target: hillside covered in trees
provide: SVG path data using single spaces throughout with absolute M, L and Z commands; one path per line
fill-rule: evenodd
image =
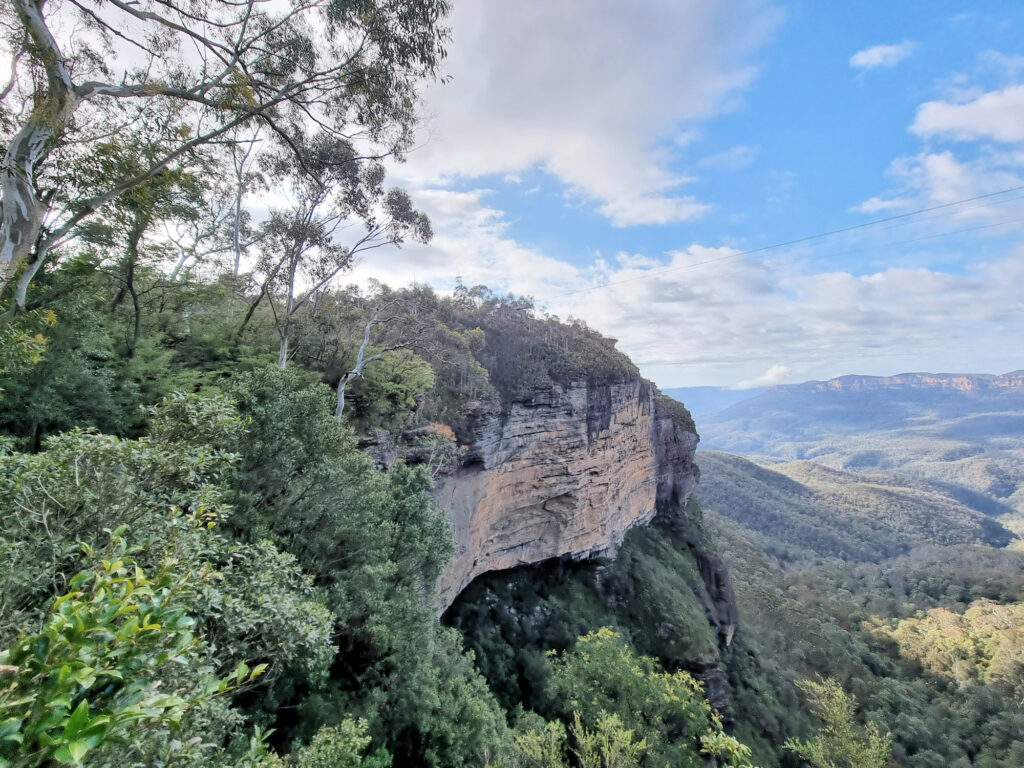
M 892 377 L 842 377 L 826 382 L 811 382 L 756 391 L 727 393 L 742 400 L 717 406 L 700 418 L 706 447 L 774 461 L 804 460 L 860 474 L 880 474 L 959 498 L 968 505 L 982 504 L 1007 527 L 1020 533 L 1024 506 L 1024 388 L 1020 371 L 1001 375 L 908 374 Z
M 838 470 L 810 461 L 760 463 L 718 451 L 701 451 L 702 483 L 697 495 L 704 509 L 704 524 L 734 576 L 741 623 L 736 640 L 752 650 L 735 682 L 740 719 L 763 724 L 771 744 L 793 728 L 793 714 L 777 705 L 807 678 L 830 676 L 862 704 L 857 720 L 892 733 L 892 763 L 903 766 L 1009 766 L 1024 760 L 1021 639 L 1024 598 L 1024 560 L 1018 539 L 1001 522 L 1015 520 L 1014 511 L 994 498 L 908 473 L 858 473 Z
M 326 759 L 356 765 L 530 765 L 534 752 L 554 761 L 591 740 L 613 739 L 609 748 L 696 761 L 708 749 L 743 760 L 742 746 L 725 736 L 698 683 L 688 672 L 662 672 L 646 642 L 599 630 L 614 622 L 595 613 L 591 642 L 603 656 L 573 655 L 580 626 L 566 627 L 564 667 L 538 653 L 533 664 L 575 686 L 588 675 L 615 700 L 636 686 L 664 686 L 686 706 L 665 711 L 666 725 L 648 731 L 645 706 L 590 705 L 591 693 L 558 710 L 504 696 L 479 672 L 497 659 L 467 651 L 460 633 L 438 622 L 432 595 L 452 547 L 447 520 L 428 493 L 433 475 L 460 461 L 467 427 L 464 405 L 485 397 L 506 401 L 573 380 L 635 378 L 635 369 L 608 341 L 584 326 L 538 315 L 526 301 L 497 297 L 482 289 L 461 289 L 445 299 L 424 288 L 366 294 L 352 289 L 324 293 L 295 324 L 285 367 L 277 365 L 279 336 L 269 302 L 249 315 L 245 296 L 230 293 L 231 276 L 171 282 L 155 267 L 136 276 L 155 304 L 144 304 L 136 355 L 122 342 L 134 312 L 114 302 L 119 282 L 89 256 L 76 256 L 37 279 L 33 292 L 54 316 L 31 355 L 2 372 L 5 453 L 0 458 L 3 540 L 2 639 L 8 687 L 4 689 L 5 758 L 13 765 L 41 765 L 52 759 L 92 765 L 139 763 L 314 766 Z M 408 461 L 380 470 L 359 445 L 378 442 L 383 431 L 393 436 Z M 683 581 L 683 615 L 707 636 L 707 620 Z M 362 375 L 343 380 L 355 367 L 368 332 Z M 517 378 L 507 361 L 519 361 L 524 378 Z M 603 676 L 614 664 L 623 665 L 612 681 Z M 715 657 L 714 638 L 698 647 Z
M 747 455 L 701 451 L 702 485 L 698 493 L 707 522 L 735 577 L 743 630 L 749 632 L 767 691 L 816 674 L 832 675 L 862 703 L 861 722 L 883 725 L 893 734 L 893 762 L 909 766 L 1013 766 L 1024 760 L 1021 711 L 1022 557 L 1020 539 L 1020 374 L 1002 376 L 909 374 L 891 377 L 844 376 L 830 381 L 768 388 L 717 408 L 700 421 L 707 444 Z

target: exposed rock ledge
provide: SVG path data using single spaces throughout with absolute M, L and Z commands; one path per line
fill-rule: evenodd
M 530 399 L 504 408 L 498 400 L 470 404 L 476 438 L 458 469 L 439 479 L 433 495 L 448 513 L 456 546 L 454 557 L 439 582 L 439 608 L 444 610 L 471 581 L 481 574 L 560 557 L 579 559 L 613 553 L 629 527 L 650 521 L 663 503 L 684 502 L 699 475 L 693 460 L 698 437 L 661 408 L 649 383 L 637 380 L 607 384 L 580 383 L 537 393 Z

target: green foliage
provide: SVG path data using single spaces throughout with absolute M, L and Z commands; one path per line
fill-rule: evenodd
M 637 650 L 675 664 L 693 661 L 714 661 L 718 656 L 718 640 L 706 614 L 705 606 L 712 605 L 692 550 L 683 539 L 698 526 L 675 526 L 670 520 L 671 515 L 664 515 L 656 524 L 631 531 L 609 571 L 603 585 L 608 603 Z
M 615 350 L 615 340 L 604 337 L 578 320 L 561 321 L 556 317 L 539 315 L 529 299 L 497 296 L 483 286 L 468 288 L 459 284 L 451 299 L 441 303 L 441 318 L 455 328 L 484 330 L 485 347 L 477 353 L 480 363 L 488 370 L 490 381 L 507 401 L 524 399 L 555 384 L 566 385 L 583 381 L 611 382 L 638 378 L 637 369 L 625 355 Z
M 530 713 L 525 713 L 520 717 L 519 730 L 515 737 L 515 746 L 527 764 L 536 768 L 563 768 L 566 764 L 567 734 L 565 725 L 557 720 L 544 723 L 544 719 Z
M 876 724 L 870 722 L 862 729 L 858 727 L 854 715 L 857 701 L 845 692 L 838 682 L 830 678 L 820 681 L 808 680 L 800 684 L 800 688 L 807 694 L 816 713 L 822 722 L 822 728 L 816 737 L 808 741 L 789 739 L 785 746 L 817 768 L 884 768 L 890 758 L 892 742 L 891 734 L 883 734 Z
M 364 625 L 385 646 L 393 640 L 391 631 L 379 626 L 386 606 L 407 600 L 417 605 L 429 594 L 452 549 L 447 521 L 427 494 L 432 481 L 425 469 L 398 465 L 386 474 L 374 471 L 369 458 L 356 450 L 352 432 L 332 417 L 332 394 L 324 385 L 304 385 L 299 373 L 268 368 L 240 377 L 235 390 L 241 411 L 250 420 L 236 484 L 237 508 L 230 525 L 243 536 L 270 534 L 297 558 L 302 567 L 327 589 L 334 612 Z
M 796 686 L 805 677 L 832 676 L 864 704 L 855 716 L 860 725 L 875 723 L 893 733 L 892 762 L 912 768 L 953 765 L 993 766 L 1012 765 L 1021 744 L 1018 734 L 1024 729 L 1024 714 L 1013 697 L 1014 642 L 1002 643 L 1013 636 L 1013 605 L 1024 601 L 1024 556 L 980 546 L 917 547 L 909 554 L 878 563 L 797 561 L 797 566 L 781 567 L 762 536 L 706 509 L 706 521 L 734 575 L 742 620 L 734 644 L 730 675 L 736 702 L 737 733 L 753 746 L 759 762 L 784 765 L 787 759 L 776 748 L 790 738 L 808 739 L 814 730 L 803 714 Z M 1010 663 L 998 663 L 999 676 L 989 676 L 984 668 L 990 653 Z M 819 513 L 826 522 L 831 511 L 825 506 Z M 935 664 L 931 670 L 921 668 L 923 659 Z
M 37 309 L 6 322 L 0 328 L 0 376 L 23 375 L 26 369 L 30 368 L 42 360 L 47 346 L 47 339 L 43 332 L 57 322 L 56 314 L 51 310 Z
M 701 452 L 703 479 L 699 494 L 702 504 L 765 536 L 760 545 L 784 560 L 814 561 L 823 558 L 876 562 L 904 554 L 916 545 L 989 543 L 998 546 L 1006 545 L 1011 534 L 989 516 L 937 491 L 901 486 L 887 478 L 869 478 L 804 462 L 762 466 L 737 456 L 715 452 Z
M 999 604 L 991 600 L 982 599 L 971 602 L 962 613 L 939 607 L 918 613 L 913 617 L 887 622 L 876 620 L 865 622 L 865 630 L 895 641 L 902 656 L 916 660 L 931 673 L 951 678 L 961 686 L 980 683 L 992 684 L 1006 688 L 1014 701 L 1024 703 L 1024 603 Z
M 599 716 L 594 731 L 588 730 L 583 724 L 578 712 L 574 712 L 568 735 L 572 736 L 570 748 L 565 726 L 559 721 L 548 722 L 541 728 L 535 727 L 516 736 L 516 746 L 529 765 L 538 768 L 566 768 L 571 765 L 578 765 L 582 768 L 629 768 L 637 765 L 648 747 L 643 739 L 637 740 L 633 732 L 623 727 L 617 715 L 604 713 Z
M 642 765 L 702 766 L 700 737 L 714 726 L 709 705 L 704 697 L 701 684 L 686 672 L 665 673 L 653 658 L 636 655 L 620 636 L 609 629 L 603 628 L 594 633 L 581 637 L 575 648 L 553 659 L 553 689 L 567 710 L 578 712 L 584 724 L 596 729 L 601 719 L 610 713 L 615 715 L 648 746 Z
M 518 720 L 515 744 L 527 765 L 548 768 L 573 765 L 599 768 L 666 765 L 703 766 L 709 757 L 730 768 L 750 768 L 751 749 L 723 731 L 722 721 L 706 701 L 701 684 L 684 671 L 666 672 L 654 659 L 636 654 L 620 635 L 606 627 L 579 638 L 575 648 L 560 655 L 551 654 L 553 690 L 560 703 L 560 718 L 547 722 L 534 713 L 523 713 Z
M 445 620 L 462 633 L 466 646 L 473 651 L 481 670 L 503 706 L 510 711 L 519 703 L 546 716 L 554 716 L 554 704 L 550 690 L 550 667 L 544 655 L 545 649 L 565 650 L 573 645 L 578 634 L 599 627 L 607 618 L 608 609 L 596 590 L 593 575 L 585 564 L 557 563 L 481 576 L 465 589 L 446 614 Z
M 755 768 L 750 761 L 752 750 L 748 745 L 723 730 L 721 716 L 716 712 L 711 713 L 712 727 L 700 736 L 701 753 L 714 759 L 724 768 Z
M 139 547 L 134 556 L 143 568 L 167 569 L 171 563 L 181 580 L 184 574 L 203 574 L 175 597 L 204 638 L 207 657 L 203 665 L 211 674 L 224 675 L 244 664 L 270 664 L 271 673 L 260 681 L 268 701 L 279 700 L 297 685 L 322 685 L 336 652 L 331 642 L 335 617 L 325 606 L 325 599 L 293 557 L 266 541 L 230 542 L 212 529 L 231 517 L 225 500 L 238 458 L 228 449 L 238 447 L 245 425 L 228 399 L 179 395 L 152 411 L 152 435 L 135 441 L 75 432 L 48 439 L 46 450 L 38 454 L 11 454 L 0 457 L 0 502 L 9 513 L 2 516 L 3 599 L 0 603 L 0 624 L 10 636 L 19 629 L 46 623 L 46 604 L 74 578 L 75 571 L 90 566 L 89 553 L 112 526 L 129 522 Z M 239 715 L 222 704 L 211 703 L 203 712 L 189 711 L 189 726 L 209 734 L 214 744 L 239 726 Z M 131 744 L 140 749 L 167 750 L 166 738 L 138 736 Z M 186 691 L 197 671 L 180 668 Z M 211 742 L 203 741 L 199 752 L 208 756 Z M 85 554 L 77 541 L 88 542 Z
M 59 762 L 80 765 L 88 753 L 107 744 L 136 742 L 146 730 L 178 728 L 185 712 L 233 686 L 251 682 L 265 668 L 240 665 L 231 677 L 217 680 L 203 660 L 202 647 L 193 632 L 194 620 L 186 614 L 194 584 L 188 576 L 165 566 L 150 578 L 134 561 L 117 532 L 95 570 L 82 571 L 69 580 L 69 591 L 54 601 L 39 634 L 22 633 L 8 650 L 0 653 L 0 759 L 11 766 L 41 766 Z M 160 690 L 168 668 L 177 672 L 179 685 Z M 87 557 L 94 553 L 86 546 Z
M 465 419 L 463 411 L 467 403 L 489 398 L 497 394 L 491 383 L 488 371 L 479 361 L 486 344 L 486 334 L 480 327 L 471 327 L 456 331 L 439 320 L 434 329 L 435 344 L 440 353 L 430 356 L 434 370 L 434 388 L 428 394 L 418 412 L 426 419 L 460 427 Z
M 453 630 L 435 627 L 428 613 L 418 623 L 396 624 L 396 631 L 408 635 L 403 641 L 395 642 L 391 658 L 386 662 L 363 666 L 362 690 L 354 692 L 338 687 L 306 699 L 300 708 L 304 723 L 315 723 L 321 718 L 340 717 L 346 709 L 364 714 L 370 722 L 370 734 L 393 753 L 397 764 L 415 764 L 435 767 L 484 765 L 506 760 L 511 750 L 511 737 L 503 713 L 474 664 L 473 655 L 462 652 L 460 639 Z M 347 675 L 336 680 L 338 686 Z
M 623 727 L 618 716 L 614 714 L 602 713 L 598 716 L 594 730 L 590 731 L 583 727 L 579 713 L 574 713 L 573 723 L 570 729 L 578 745 L 573 751 L 581 768 L 626 768 L 639 764 L 647 749 L 647 742 L 643 739 L 637 740 L 631 730 Z
M 367 734 L 368 726 L 365 720 L 355 720 L 347 717 L 339 725 L 320 729 L 313 738 L 310 744 L 299 749 L 291 762 L 294 768 L 391 768 L 391 756 L 384 750 L 380 750 L 364 758 L 363 754 L 371 742 L 371 737 Z
M 79 541 L 97 547 L 106 530 L 129 524 L 140 545 L 153 545 L 154 562 L 181 538 L 177 535 L 198 523 L 208 523 L 227 513 L 222 484 L 236 457 L 226 450 L 174 439 L 182 428 L 166 429 L 165 439 L 121 440 L 115 437 L 75 431 L 49 439 L 43 453 L 0 455 L 0 507 L 7 511 L 0 520 L 0 637 L 9 638 L 16 628 L 30 622 L 43 604 L 60 590 L 83 563 Z M 220 436 L 236 433 L 242 426 L 226 401 L 207 405 L 205 426 Z
M 402 675 L 416 669 L 418 678 L 404 691 L 406 695 L 395 701 L 391 710 L 384 713 L 392 723 L 391 728 L 399 728 L 422 743 L 420 764 L 433 768 L 482 765 L 504 761 L 511 750 L 511 737 L 503 713 L 496 703 L 484 680 L 475 668 L 473 655 L 461 651 L 461 638 L 452 629 L 440 629 L 430 643 L 431 655 L 428 662 L 404 667 L 397 671 Z M 397 743 L 395 755 L 403 763 L 416 760 L 416 750 L 410 750 L 410 744 Z
M 446 620 L 463 633 L 466 645 L 474 651 L 481 669 L 503 705 L 512 710 L 519 703 L 544 715 L 554 716 L 556 704 L 550 685 L 550 670 L 543 651 L 572 649 L 579 634 L 594 631 L 604 625 L 611 625 L 640 653 L 658 658 L 668 668 L 695 662 L 713 665 L 720 656 L 715 635 L 704 608 L 713 604 L 696 563 L 691 537 L 700 526 L 697 520 L 682 521 L 682 512 L 665 513 L 651 524 L 629 530 L 614 561 L 545 564 L 480 577 L 463 592 L 446 614 Z
M 383 358 L 368 366 L 362 375 L 354 380 L 346 391 L 346 409 L 349 414 L 355 414 L 354 419 L 360 431 L 367 431 L 370 427 L 397 429 L 402 427 L 411 413 L 417 409 L 419 402 L 434 386 L 435 382 L 433 370 L 429 363 L 410 350 L 397 350 L 385 354 Z
M 333 682 L 299 703 L 303 723 L 290 734 L 299 737 L 349 711 L 364 714 L 374 737 L 387 744 L 398 759 L 437 767 L 470 764 L 483 754 L 508 748 L 504 718 L 472 663 L 449 632 L 439 632 L 430 601 L 436 581 L 452 550 L 448 521 L 427 493 L 432 481 L 425 468 L 398 464 L 385 474 L 372 469 L 369 458 L 356 450 L 350 429 L 333 418 L 331 393 L 324 385 L 303 383 L 300 372 L 264 369 L 239 377 L 234 390 L 249 426 L 236 483 L 237 507 L 229 525 L 242 536 L 269 535 L 288 551 L 323 590 L 335 622 L 334 639 L 341 651 L 332 666 Z
M 0 387 L 4 391 L 0 403 L 0 430 L 16 436 L 28 449 L 37 450 L 47 435 L 77 427 L 90 427 L 117 434 L 126 434 L 138 420 L 139 393 L 137 383 L 123 376 L 115 338 L 107 326 L 102 291 L 95 279 L 95 263 L 80 258 L 49 278 L 40 288 L 40 299 L 52 321 L 38 330 L 41 339 L 37 345 L 34 365 L 15 367 L 0 373 Z
M 312 576 L 301 571 L 293 555 L 279 550 L 268 540 L 252 544 L 228 542 L 219 537 L 206 536 L 199 539 L 204 546 L 188 554 L 215 569 L 210 579 L 201 585 L 194 604 L 207 646 L 221 668 L 243 661 L 260 661 L 270 665 L 264 683 L 274 683 L 274 689 L 263 694 L 274 699 L 283 695 L 278 689 L 295 678 L 310 686 L 323 685 L 337 650 L 332 643 L 334 616 L 327 607 L 322 592 L 314 587 Z

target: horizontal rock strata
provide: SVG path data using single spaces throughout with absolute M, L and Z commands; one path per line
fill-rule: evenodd
M 684 501 L 698 475 L 692 459 L 698 438 L 660 411 L 650 385 L 640 380 L 608 384 L 581 383 L 536 393 L 531 399 L 504 407 L 497 401 L 470 404 L 475 437 L 459 468 L 439 479 L 433 495 L 448 513 L 456 545 L 454 557 L 439 583 L 441 610 L 448 606 L 465 586 L 481 574 L 564 556 L 575 559 L 612 554 L 629 527 L 650 521 L 662 503 Z

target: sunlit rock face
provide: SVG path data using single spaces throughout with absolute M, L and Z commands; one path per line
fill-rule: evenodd
M 684 501 L 698 478 L 693 459 L 697 436 L 675 422 L 657 406 L 650 384 L 638 380 L 616 383 L 581 383 L 535 393 L 530 399 L 505 405 L 496 400 L 469 404 L 475 438 L 457 470 L 439 479 L 433 495 L 449 515 L 456 547 L 454 557 L 439 583 L 440 609 L 446 608 L 465 586 L 482 573 L 535 563 L 555 557 L 583 558 L 613 554 L 628 527 L 650 521 L 661 504 Z

